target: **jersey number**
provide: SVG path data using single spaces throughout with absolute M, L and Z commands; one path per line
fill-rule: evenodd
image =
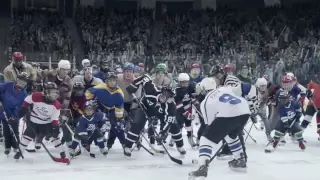
M 233 105 L 235 105 L 241 103 L 241 100 L 229 94 L 223 94 L 223 95 L 219 97 L 219 101 L 225 103 L 229 103 Z

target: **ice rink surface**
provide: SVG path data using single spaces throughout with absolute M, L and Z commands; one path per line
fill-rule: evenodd
M 96 159 L 92 159 L 82 151 L 82 154 L 73 160 L 69 166 L 65 164 L 53 162 L 45 152 L 43 148 L 38 152 L 34 153 L 24 153 L 25 159 L 17 162 L 12 158 L 13 154 L 7 158 L 3 153 L 3 146 L 0 146 L 0 180 L 100 180 L 98 179 L 120 180 L 187 180 L 189 171 L 196 170 L 198 166 L 191 163 L 192 159 L 197 158 L 197 150 L 191 148 L 185 139 L 185 147 L 187 151 L 187 155 L 182 159 L 184 163 L 182 166 L 174 164 L 166 155 L 162 156 L 151 156 L 142 149 L 139 151 L 134 151 L 130 160 L 125 159 L 121 148 L 118 141 L 110 151 L 107 157 L 103 157 L 98 151 L 98 149 L 92 149 L 96 154 Z M 258 131 L 253 127 L 251 133 L 252 137 L 258 141 L 256 145 L 249 137 L 247 141 L 248 167 L 247 173 L 240 173 L 229 170 L 227 163 L 229 160 L 214 160 L 210 165 L 208 179 L 213 180 L 300 180 L 320 180 L 320 173 L 317 172 L 320 166 L 320 143 L 317 139 L 315 118 L 313 120 L 312 125 L 305 131 L 304 136 L 307 142 L 305 152 L 301 151 L 297 144 L 293 144 L 288 136 L 286 138 L 287 144 L 278 148 L 273 154 L 265 154 L 264 149 L 267 143 L 266 138 L 263 131 Z M 51 144 L 47 144 L 49 148 L 57 158 L 59 154 Z M 175 149 L 169 148 L 173 156 L 181 158 Z M 248 131 L 252 123 L 250 122 L 246 127 Z

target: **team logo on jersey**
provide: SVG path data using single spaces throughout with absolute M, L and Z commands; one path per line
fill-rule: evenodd
M 46 116 L 48 116 L 48 112 L 47 108 L 43 107 L 37 107 L 35 108 L 40 115 L 48 117 Z
M 182 101 L 185 102 L 190 101 L 190 97 L 189 94 L 185 94 Z
M 87 131 L 94 131 L 95 129 L 95 124 L 89 124 L 87 128 Z

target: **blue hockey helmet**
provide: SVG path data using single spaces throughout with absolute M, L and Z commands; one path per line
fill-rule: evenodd
M 94 115 L 97 109 L 98 105 L 97 101 L 95 100 L 90 100 L 86 101 L 83 105 L 82 108 L 81 108 L 85 117 L 90 118 Z
M 124 71 L 128 70 L 132 70 L 133 72 L 134 68 L 134 64 L 129 62 L 128 62 L 124 64 L 123 69 Z
M 110 70 L 110 71 L 106 73 L 106 83 L 109 89 L 111 90 L 115 90 L 117 86 L 118 81 L 118 77 L 117 73 L 113 70 Z

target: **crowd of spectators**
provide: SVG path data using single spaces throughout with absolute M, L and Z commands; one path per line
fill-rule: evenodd
M 149 42 L 151 37 L 153 21 L 152 16 L 152 10 L 145 9 L 141 8 L 137 11 L 117 11 L 105 12 L 103 8 L 99 9 L 95 9 L 91 7 L 81 7 L 77 10 L 76 19 L 77 25 L 81 33 L 84 44 L 84 48 L 90 59 L 100 61 L 104 59 L 111 60 L 122 63 L 127 61 L 131 61 L 139 57 L 144 56 L 145 47 Z
M 73 50 L 73 43 L 72 39 L 68 35 L 68 28 L 65 23 L 63 18 L 59 12 L 49 9 L 29 9 L 22 11 L 15 11 L 15 12 L 11 27 L 12 37 L 12 46 L 13 51 L 19 51 L 28 53 L 32 52 L 41 53 L 51 53 L 56 52 L 61 56 L 65 54 L 72 54 Z
M 186 64 L 186 62 L 193 62 L 197 61 L 207 65 L 205 69 L 209 71 L 212 64 L 220 62 L 223 63 L 232 62 L 236 64 L 239 71 L 241 66 L 246 65 L 252 69 L 252 73 L 258 76 L 262 73 L 269 73 L 271 68 L 273 72 L 280 72 L 286 70 L 295 71 L 302 81 L 307 80 L 312 75 L 319 72 L 319 37 L 320 33 L 319 28 L 319 23 L 320 13 L 318 12 L 319 4 L 296 4 L 289 8 L 285 8 L 277 6 L 245 12 L 226 8 L 221 8 L 217 11 L 191 11 L 187 13 L 168 13 L 164 26 L 158 37 L 156 49 L 154 54 L 165 59 L 170 59 L 170 62 L 181 69 L 186 69 L 190 63 Z M 285 64 L 281 70 L 274 68 L 281 58 L 281 64 Z
M 320 3 L 315 4 L 297 4 L 288 8 L 276 6 L 248 11 L 242 11 L 219 7 L 217 11 L 210 10 L 182 12 L 184 13 L 165 12 L 165 18 L 160 20 L 163 24 L 162 29 L 154 30 L 155 24 L 153 17 L 154 10 L 141 8 L 133 11 L 108 11 L 91 7 L 79 7 L 76 12 L 75 19 L 83 44 L 83 48 L 89 59 L 97 62 L 106 60 L 116 64 L 129 61 L 140 62 L 146 59 L 152 65 L 158 62 L 166 62 L 172 71 L 179 72 L 188 70 L 193 62 L 201 62 L 204 71 L 208 74 L 213 64 L 222 63 L 234 63 L 238 71 L 243 66 L 248 66 L 253 76 L 269 75 L 270 79 L 278 82 L 280 74 L 284 71 L 292 71 L 298 76 L 300 81 L 308 81 L 310 77 L 320 72 L 320 44 L 319 40 L 320 36 L 319 25 L 320 15 L 318 11 Z M 68 31 L 63 19 L 57 12 L 46 10 L 29 10 L 16 13 L 11 27 L 13 39 L 12 48 L 20 51 L 45 52 L 59 51 L 64 53 L 72 51 L 72 41 L 68 35 Z M 151 44 L 155 45 L 151 51 Z

